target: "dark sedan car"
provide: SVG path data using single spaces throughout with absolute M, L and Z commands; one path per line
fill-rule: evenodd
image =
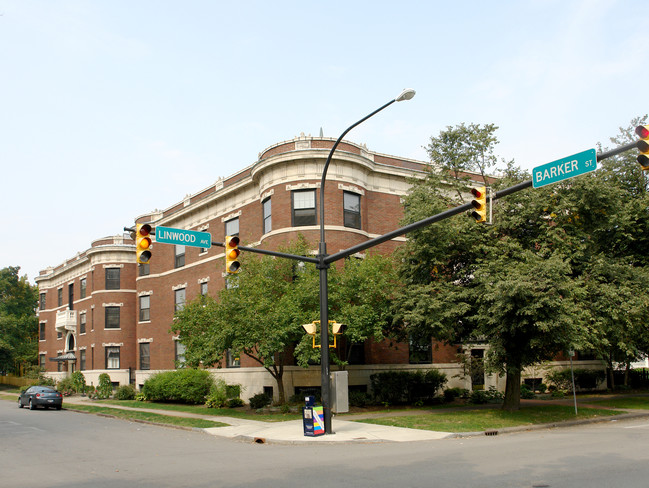
M 36 409 L 39 405 L 45 408 L 53 407 L 59 410 L 62 408 L 62 394 L 52 388 L 43 386 L 31 386 L 21 393 L 18 399 L 18 405 L 20 409 L 27 405 L 32 410 Z

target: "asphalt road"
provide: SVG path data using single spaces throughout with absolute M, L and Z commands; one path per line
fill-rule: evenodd
M 67 411 L 17 409 L 17 404 L 0 400 L 0 487 L 177 487 L 347 487 L 513 487 L 618 488 L 647 486 L 649 478 L 649 421 L 645 419 L 602 423 L 584 426 L 494 436 L 405 443 L 290 445 L 255 444 L 215 438 L 198 431 L 186 431 Z

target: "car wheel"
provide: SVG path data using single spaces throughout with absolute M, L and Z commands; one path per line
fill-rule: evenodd
M 36 408 L 36 407 L 33 403 L 31 398 L 29 401 L 29 409 L 31 410 L 35 410 Z
M 23 405 L 20 398 L 18 400 L 18 406 L 19 408 L 23 408 Z

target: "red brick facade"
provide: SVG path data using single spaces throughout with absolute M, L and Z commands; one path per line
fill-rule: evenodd
M 56 373 L 60 363 L 64 368 L 83 369 L 87 380 L 95 384 L 99 373 L 108 372 L 113 382 L 142 384 L 149 373 L 175 368 L 177 338 L 170 332 L 177 296 L 192 301 L 205 286 L 209 295 L 214 296 L 225 286 L 223 248 L 216 245 L 204 251 L 186 246 L 182 265 L 176 267 L 175 246 L 154 242 L 148 274 L 142 275 L 135 261 L 134 242 L 127 237 L 118 236 L 93 242 L 91 248 L 57 267 L 43 271 L 36 280 L 44 297 L 39 316 L 45 334 L 40 341 L 41 362 L 49 373 Z M 319 240 L 320 198 L 320 174 L 334 139 L 301 137 L 268 148 L 253 165 L 156 214 L 137 217 L 136 222 L 209 232 L 213 242 L 224 242 L 226 222 L 238 219 L 239 235 L 242 245 L 274 249 L 302 234 L 315 245 Z M 332 254 L 401 227 L 402 209 L 401 199 L 407 192 L 409 178 L 423 174 L 425 163 L 371 152 L 358 145 L 346 141 L 338 147 L 328 172 L 325 189 L 325 219 L 328 254 Z M 409 361 L 409 344 L 376 343 L 370 340 L 364 345 L 365 371 L 373 365 L 407 365 Z M 306 226 L 295 226 L 292 193 L 305 190 L 315 192 L 315 224 Z M 360 196 L 360 229 L 345 227 L 343 207 L 344 191 Z M 432 363 L 454 363 L 457 348 L 438 344 L 432 351 Z M 110 269 L 119 269 L 119 285 L 117 290 L 107 289 L 106 272 Z M 270 198 L 272 226 L 270 231 L 264 232 L 263 202 Z M 119 310 L 119 328 L 106 327 L 107 308 Z M 374 248 L 373 252 L 391 253 L 404 239 L 399 238 Z M 251 360 L 241 356 L 239 372 L 259 366 Z M 107 362 L 106 353 L 111 348 L 119 348 L 119 361 Z M 77 358 L 67 361 L 51 361 L 53 357 L 70 352 Z M 75 315 L 66 322 L 63 315 L 70 307 Z M 82 278 L 86 280 L 86 297 L 80 295 Z M 148 344 L 149 354 L 141 355 L 140 344 Z M 148 316 L 139 308 L 148 301 Z M 81 314 L 86 320 L 85 332 L 81 331 Z M 262 378 L 250 390 L 268 381 Z M 85 365 L 81 364 L 81 355 L 85 353 Z M 74 295 L 71 303 L 69 299 L 70 289 Z M 61 289 L 62 302 L 57 301 Z

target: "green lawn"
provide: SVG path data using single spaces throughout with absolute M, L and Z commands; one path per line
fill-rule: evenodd
M 592 404 L 600 405 L 612 408 L 635 409 L 649 409 L 649 396 L 640 396 L 638 397 L 630 397 L 612 398 L 610 399 L 593 401 Z
M 558 422 L 570 420 L 609 416 L 623 413 L 613 410 L 586 408 L 578 409 L 579 416 L 575 417 L 574 407 L 552 405 L 539 407 L 523 407 L 519 411 L 511 413 L 497 408 L 493 409 L 467 410 L 448 412 L 435 411 L 428 414 L 397 416 L 358 420 L 360 422 L 417 429 L 447 432 L 477 432 L 491 429 Z
M 288 413 L 284 414 L 279 412 L 275 413 L 261 414 L 256 413 L 247 408 L 236 409 L 222 408 L 208 408 L 203 405 L 190 405 L 184 404 L 162 403 L 121 400 L 100 400 L 95 402 L 96 404 L 117 405 L 135 408 L 144 408 L 160 410 L 186 412 L 206 415 L 232 417 L 271 422 L 276 422 L 301 419 L 301 413 Z
M 228 424 L 197 418 L 183 417 L 167 415 L 141 411 L 125 410 L 115 408 L 92 405 L 87 405 L 72 404 L 65 406 L 68 408 L 95 414 L 101 414 L 110 415 L 122 419 L 152 422 L 169 425 L 197 428 L 206 428 L 227 426 Z

